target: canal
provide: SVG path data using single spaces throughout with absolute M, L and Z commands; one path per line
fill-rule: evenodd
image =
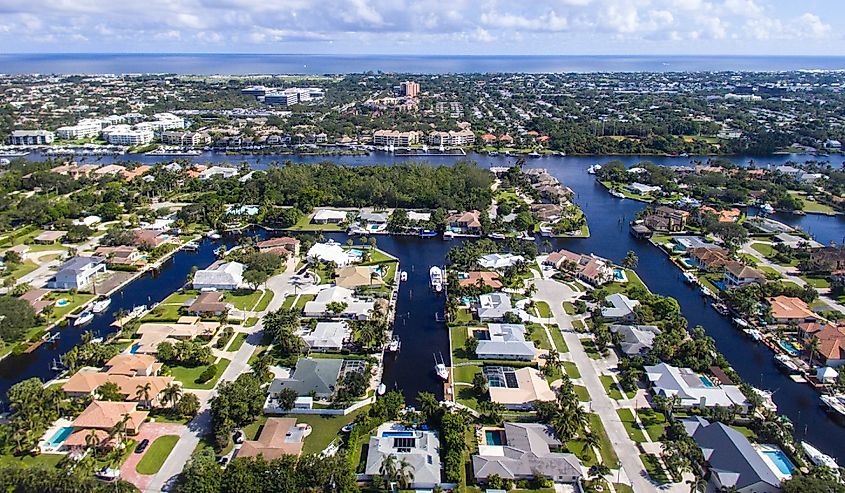
M 646 159 L 661 165 L 691 166 L 693 158 L 647 157 L 631 156 L 597 157 L 548 157 L 528 160 L 527 166 L 546 168 L 576 193 L 576 200 L 586 213 L 591 234 L 589 239 L 553 239 L 552 246 L 580 252 L 592 252 L 619 262 L 630 249 L 639 256 L 638 274 L 654 293 L 676 297 L 691 327 L 702 325 L 742 378 L 754 386 L 772 391 L 780 412 L 792 420 L 798 438 L 807 440 L 841 461 L 845 461 L 845 428 L 835 423 L 819 406 L 818 394 L 807 385 L 797 384 L 776 369 L 769 350 L 746 337 L 712 309 L 696 289 L 684 283 L 678 270 L 660 250 L 629 235 L 627 224 L 645 204 L 612 197 L 585 172 L 590 165 L 618 159 L 629 165 Z M 400 268 L 408 272 L 408 281 L 401 285 L 398 296 L 395 330 L 402 340 L 402 352 L 396 357 L 387 357 L 383 382 L 390 388 L 400 388 L 409 399 L 423 389 L 442 397 L 442 386 L 433 374 L 434 354 L 442 354 L 449 364 L 448 335 L 445 327 L 435 321 L 435 313 L 443 310 L 443 299 L 431 292 L 428 286 L 428 270 L 431 265 L 443 265 L 447 250 L 457 243 L 431 239 L 378 236 L 378 246 L 400 259 Z M 193 266 L 204 267 L 213 262 L 215 243 L 205 240 L 198 252 L 179 252 L 156 273 L 146 274 L 115 294 L 110 309 L 96 318 L 89 327 L 102 335 L 110 331 L 115 310 L 129 310 L 136 305 L 159 301 L 182 285 Z M 4 394 L 12 383 L 34 376 L 50 378 L 49 363 L 79 342 L 79 330 L 63 329 L 61 340 L 55 346 L 43 346 L 32 353 L 10 357 L 0 363 L 0 393 Z M 329 160 L 348 165 L 396 164 L 408 158 L 382 154 L 350 157 L 230 156 L 207 153 L 191 159 L 195 162 L 247 162 L 257 169 L 265 168 L 273 160 L 307 162 Z M 802 228 L 824 243 L 845 240 L 845 220 L 839 217 L 779 215 L 777 219 Z M 515 163 L 515 158 L 470 155 L 483 166 L 505 166 Z M 756 165 L 779 164 L 804 157 L 783 155 L 755 159 Z M 460 159 L 455 156 L 429 159 L 432 164 L 449 165 Z M 142 160 L 149 163 L 174 160 L 169 158 L 143 156 Z M 735 163 L 748 163 L 749 157 L 735 157 Z M 344 242 L 344 234 L 331 235 Z M 121 155 L 117 161 L 133 160 Z M 101 162 L 110 162 L 113 158 L 104 158 Z

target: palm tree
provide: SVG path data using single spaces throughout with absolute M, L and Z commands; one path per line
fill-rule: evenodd
M 151 408 L 150 394 L 152 390 L 151 382 L 147 382 L 145 385 L 136 385 L 136 393 L 135 395 L 138 400 L 143 400 L 146 408 Z
M 814 361 L 814 358 L 818 353 L 820 345 L 820 342 L 817 336 L 813 336 L 808 343 L 807 348 L 809 355 L 809 365 L 812 369 Z
M 173 383 L 169 383 L 162 391 L 162 403 L 169 403 L 171 406 L 171 408 L 175 408 L 176 405 L 182 394 L 182 390 L 181 386 Z
M 415 478 L 414 473 L 414 467 L 404 458 L 399 461 L 399 466 L 396 475 L 397 481 L 401 489 L 408 489 Z
M 123 415 L 121 420 L 116 423 L 109 431 L 108 434 L 109 438 L 113 438 L 117 437 L 119 444 L 122 444 L 125 439 L 126 425 L 132 417 L 127 413 Z
M 707 482 L 700 476 L 696 475 L 692 480 L 688 480 L 686 483 L 690 485 L 690 493 L 701 493 L 702 491 L 706 491 Z
M 397 457 L 393 454 L 389 454 L 383 458 L 379 471 L 380 475 L 384 477 L 386 481 L 390 482 L 395 479 L 398 468 Z
M 417 396 L 417 400 L 419 404 L 419 411 L 429 420 L 435 415 L 439 409 L 440 405 L 435 396 L 429 392 L 420 392 Z

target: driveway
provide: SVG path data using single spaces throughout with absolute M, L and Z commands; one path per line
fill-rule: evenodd
M 121 467 L 121 479 L 129 482 L 135 485 L 139 490 L 144 491 L 153 479 L 153 475 L 142 475 L 136 471 L 136 467 L 144 455 L 149 451 L 151 446 L 155 439 L 162 436 L 171 435 L 181 436 L 186 429 L 185 425 L 173 423 L 159 423 L 151 422 L 143 425 L 138 435 L 134 438 L 138 444 L 142 439 L 148 439 L 150 443 L 145 451 L 140 454 L 132 452 Z

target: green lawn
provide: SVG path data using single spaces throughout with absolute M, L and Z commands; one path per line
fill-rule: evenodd
M 644 432 L 639 427 L 634 417 L 632 410 L 627 408 L 617 409 L 617 412 L 627 432 L 632 440 L 638 443 L 642 443 L 647 441 Z
M 598 350 L 593 340 L 588 338 L 581 338 L 580 341 L 585 351 L 590 358 L 598 360 L 602 358 L 601 354 Z
M 626 397 L 621 391 L 618 385 L 614 381 L 612 377 L 608 375 L 600 375 L 600 379 L 608 396 L 615 400 L 619 400 L 626 399 Z
M 799 277 L 810 285 L 815 288 L 829 288 L 831 284 L 828 278 L 816 276 L 803 275 Z
M 572 320 L 572 324 L 573 328 L 577 331 L 583 331 L 585 330 L 585 326 L 582 320 Z
M 667 424 L 665 415 L 652 409 L 638 409 L 637 414 L 639 419 L 652 441 L 659 441 L 663 435 Z
M 833 215 L 836 214 L 835 209 L 829 205 L 818 202 L 815 200 L 808 200 L 806 193 L 795 191 L 789 191 L 790 195 L 799 197 L 803 204 L 802 210 L 805 212 L 810 213 Z
M 205 366 L 192 367 L 174 366 L 170 368 L 172 377 L 181 382 L 186 389 L 194 389 L 207 390 L 213 388 L 217 381 L 228 366 L 231 361 L 224 358 L 216 363 L 218 370 L 214 378 L 205 383 L 197 383 L 196 381 L 200 374 L 205 370 Z
M 296 224 L 288 229 L 294 231 L 340 231 L 344 230 L 344 227 L 338 224 L 317 224 L 311 223 L 311 219 L 312 215 L 303 215 Z
M 549 305 L 543 301 L 538 301 L 534 302 L 535 310 L 540 318 L 549 319 L 553 316 L 552 315 Z
M 311 415 L 290 414 L 285 417 L 296 418 L 298 422 L 306 423 L 312 426 L 312 433 L 306 438 L 303 450 L 303 454 L 309 454 L 318 453 L 325 449 L 337 436 L 341 428 L 350 423 L 360 414 L 368 412 L 370 406 L 366 406 L 345 416 L 333 416 Z
M 178 435 L 166 435 L 161 436 L 151 443 L 143 456 L 136 466 L 136 471 L 141 474 L 148 475 L 156 474 L 160 469 L 179 439 Z
M 163 300 L 160 304 L 183 304 L 187 301 L 197 297 L 200 294 L 199 291 L 193 290 L 186 290 L 182 292 L 175 292 Z
M 574 390 L 578 397 L 579 401 L 584 402 L 590 402 L 591 400 L 589 393 L 586 387 L 579 385 L 573 385 Z
M 744 426 L 736 425 L 731 425 L 732 428 L 738 431 L 742 434 L 752 442 L 757 440 L 757 436 L 755 432 L 749 428 Z
M 25 275 L 30 273 L 37 269 L 38 265 L 34 262 L 30 260 L 26 260 L 21 263 L 16 265 L 14 269 L 10 271 L 5 273 L 6 277 L 11 277 L 15 279 L 19 279 Z
M 590 467 L 597 464 L 597 459 L 592 448 L 588 447 L 585 441 L 581 439 L 576 439 L 566 442 L 566 449 L 571 453 L 577 456 L 585 467 Z
M 289 309 L 293 306 L 295 301 L 297 297 L 296 295 L 290 295 L 285 298 L 285 299 L 281 307 L 285 309 Z
M 796 258 L 787 263 L 778 262 L 773 260 L 774 256 L 778 253 L 771 244 L 755 242 L 751 243 L 750 247 L 762 255 L 769 260 L 779 265 L 784 266 L 797 266 L 799 262 Z
M 272 300 L 274 296 L 273 290 L 266 290 L 256 306 L 254 307 L 254 311 L 262 311 L 266 310 L 269 304 Z
M 162 303 L 157 306 L 141 319 L 142 322 L 176 322 L 181 317 L 180 310 L 182 304 L 164 304 Z
M 542 326 L 538 325 L 533 325 L 530 335 L 530 340 L 532 340 L 538 348 L 548 350 L 552 349 L 552 347 L 545 330 Z
M 559 353 L 565 353 L 569 352 L 569 349 L 562 335 L 562 334 L 557 326 L 549 326 L 549 331 L 551 334 L 554 345 L 556 349 Z
M 227 349 L 227 351 L 232 352 L 238 351 L 241 347 L 247 338 L 247 334 L 243 333 L 238 333 Z
M 263 292 L 259 290 L 252 291 L 246 290 L 239 290 L 235 291 L 227 291 L 224 295 L 223 300 L 228 303 L 231 303 L 236 309 L 249 311 L 252 310 L 261 297 Z
M 665 471 L 656 456 L 652 454 L 640 454 L 640 457 L 651 479 L 660 484 L 665 484 L 669 482 L 669 480 Z
M 259 319 L 256 317 L 249 317 L 244 323 L 244 327 L 251 327 L 255 326 L 258 322 Z
M 299 296 L 294 306 L 294 309 L 303 310 L 306 303 L 312 301 L 316 298 L 316 294 L 304 294 Z
M 634 491 L 631 486 L 628 485 L 623 483 L 613 483 L 613 486 L 616 492 L 617 493 L 634 493 Z
M 57 466 L 58 464 L 65 456 L 64 454 L 40 454 L 36 456 L 27 455 L 19 457 L 4 454 L 0 454 L 0 466 L 28 467 L 45 468 L 52 468 Z
M 620 468 L 618 458 L 609 439 L 598 415 L 596 414 L 590 414 L 589 421 L 590 430 L 597 435 L 600 441 L 599 448 L 603 463 L 612 469 Z
M 562 365 L 567 375 L 572 379 L 581 378 L 581 375 L 575 363 L 570 361 L 561 361 Z
M 467 328 L 463 326 L 449 327 L 451 341 L 453 365 L 461 362 L 465 362 L 471 360 L 471 355 L 465 350 L 465 346 L 467 338 Z
M 474 365 L 468 365 L 466 366 L 461 366 L 453 367 L 453 377 L 455 382 L 462 382 L 471 384 L 475 374 L 481 372 L 481 367 Z
M 569 315 L 575 315 L 577 312 L 574 305 L 570 302 L 563 302 L 562 306 L 563 306 L 564 311 Z

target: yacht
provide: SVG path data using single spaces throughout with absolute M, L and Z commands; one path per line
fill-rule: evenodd
M 720 314 L 723 315 L 727 315 L 729 314 L 729 310 L 727 306 L 723 303 L 712 303 L 712 307 Z
M 709 297 L 713 297 L 714 296 L 712 292 L 706 287 L 702 286 L 701 288 L 701 292 L 703 296 Z
M 437 232 L 433 230 L 424 229 L 419 232 L 419 236 L 422 237 L 433 237 L 437 236 Z
M 191 251 L 195 251 L 199 249 L 199 243 L 195 241 L 190 241 L 186 243 L 185 243 L 183 247 L 186 250 Z
M 92 305 L 91 311 L 95 313 L 100 313 L 106 310 L 110 306 L 111 302 L 111 298 L 105 298 L 94 302 Z
M 490 233 L 488 236 L 492 239 L 502 240 L 505 239 L 505 235 L 501 233 Z
M 517 239 L 527 241 L 534 241 L 535 239 L 535 237 L 527 234 L 528 233 L 521 233 L 517 238 Z
M 749 326 L 748 322 L 740 318 L 733 318 L 733 322 L 738 326 L 742 328 L 746 328 Z
M 789 356 L 781 354 L 775 354 L 774 357 L 775 363 L 784 371 L 789 374 L 795 374 L 799 373 L 799 369 Z M 843 405 L 844 410 L 845 409 L 845 405 Z
M 766 213 L 767 214 L 771 214 L 775 212 L 774 208 L 768 203 L 764 203 L 760 208 L 762 212 Z
M 588 174 L 594 175 L 599 171 L 602 169 L 602 165 L 596 164 L 591 166 L 587 169 Z
M 421 149 L 423 153 L 428 153 L 429 149 L 429 147 L 427 145 L 423 144 Z
M 131 319 L 140 317 L 147 309 L 146 305 L 139 305 L 141 306 L 136 306 L 128 313 L 127 317 Z
M 499 154 L 499 152 L 497 151 L 491 151 L 487 153 L 489 154 L 487 155 L 492 156 L 498 156 Z
M 386 387 L 384 383 L 380 383 L 377 389 L 377 395 L 382 396 L 380 395 L 384 395 L 386 391 Z
M 815 465 L 827 467 L 833 470 L 838 470 L 838 465 L 834 458 L 822 452 L 807 442 L 802 440 L 801 445 L 807 455 Z
M 842 394 L 830 395 L 825 394 L 820 396 L 821 401 L 829 410 L 838 414 L 841 416 L 845 417 L 845 398 Z
M 432 288 L 437 292 L 441 292 L 443 288 L 443 273 L 441 269 L 437 266 L 432 266 L 430 269 L 430 283 Z
M 217 232 L 213 230 L 206 235 L 211 239 L 214 240 L 219 240 L 221 237 L 221 235 Z
M 79 314 L 79 315 L 74 322 L 74 326 L 81 326 L 90 322 L 94 317 L 94 312 L 86 310 Z
M 400 281 L 404 282 L 407 281 L 408 277 L 408 275 L 406 271 L 402 271 L 400 274 Z
M 756 341 L 760 341 L 763 337 L 762 332 L 757 329 L 744 329 L 745 333 L 750 337 Z
M 401 342 L 397 335 L 392 337 L 391 341 L 387 344 L 386 351 L 389 352 L 399 352 L 401 349 Z
M 617 190 L 611 190 L 610 193 L 613 196 L 619 198 L 625 198 L 625 195 L 621 192 Z
M 696 277 L 693 273 L 689 272 L 684 272 L 683 274 L 684 278 L 687 283 L 694 284 L 698 281 Z
M 437 355 L 434 355 L 435 364 L 434 368 L 436 373 L 438 377 L 445 381 L 449 381 L 449 373 L 441 354 L 439 362 Z
M 455 235 L 452 231 L 446 230 L 443 234 L 443 239 L 447 241 L 449 241 L 453 239 Z
M 536 158 L 541 157 L 541 154 L 535 151 L 533 151 L 527 154 L 528 157 Z

